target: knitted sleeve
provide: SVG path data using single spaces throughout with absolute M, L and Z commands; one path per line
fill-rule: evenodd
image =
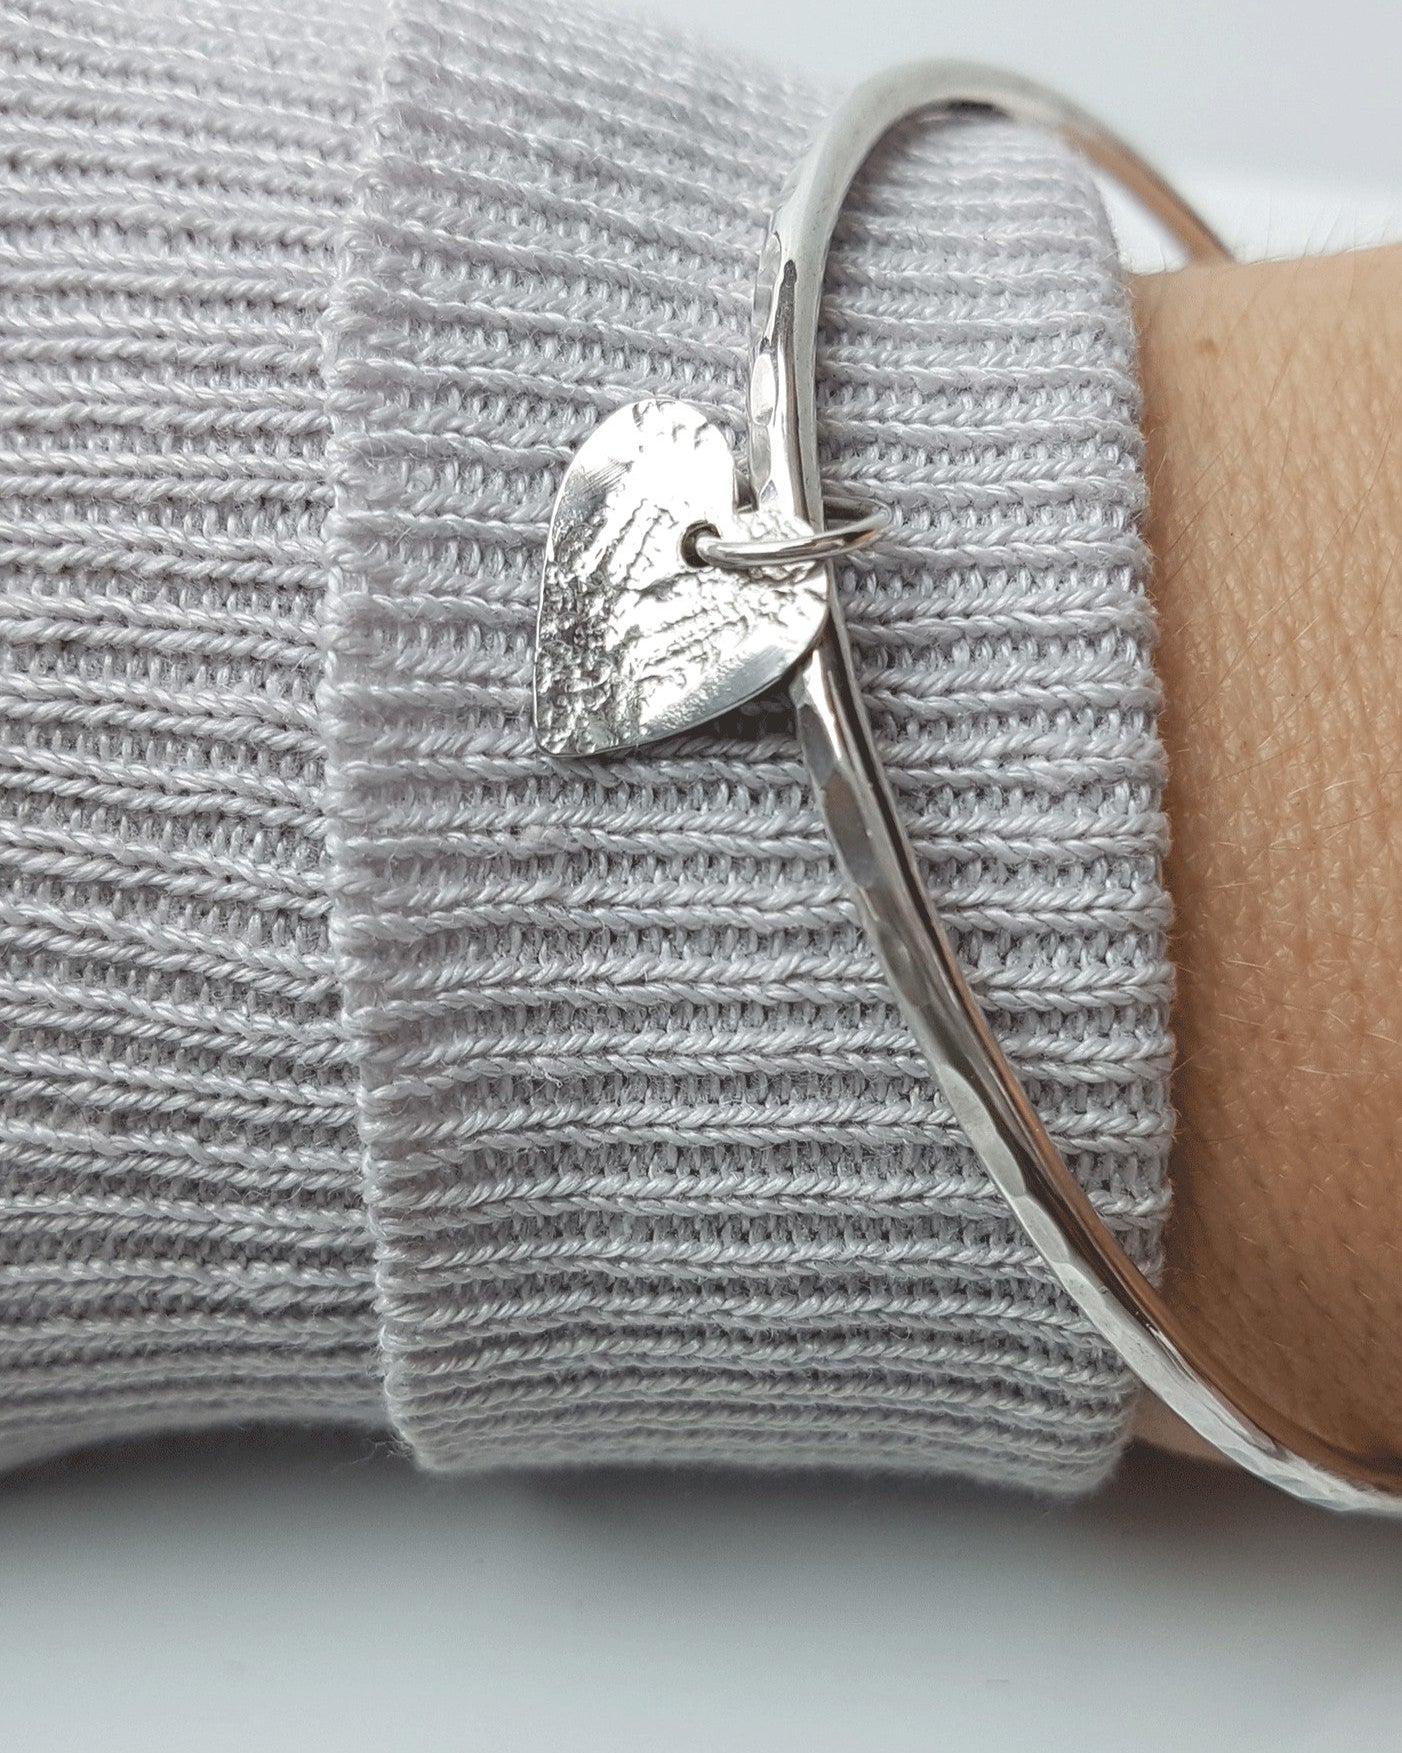
M 0 1010 L 0 1463 L 119 1433 L 291 1416 L 387 1425 L 429 1467 L 663 1460 L 947 1470 L 1068 1494 L 1103 1478 L 1124 1438 L 1131 1382 L 1042 1272 L 932 1087 L 848 908 L 783 711 L 758 711 L 636 755 L 580 763 L 542 756 L 530 735 L 531 631 L 545 524 L 563 465 L 604 413 L 645 393 L 697 400 L 738 432 L 750 290 L 766 213 L 831 100 L 576 4 L 417 0 L 284 10 L 273 0 L 0 0 Z M 868 706 L 928 880 L 997 1031 L 1073 1169 L 1139 1262 L 1157 1264 L 1169 1129 L 1165 894 L 1132 329 L 1108 227 L 1088 176 L 1057 144 L 1007 124 L 969 119 L 905 129 L 868 165 L 834 248 L 819 346 L 825 478 L 895 510 L 895 535 L 841 579 Z

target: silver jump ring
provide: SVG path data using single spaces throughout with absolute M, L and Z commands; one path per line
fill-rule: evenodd
M 708 524 L 691 533 L 689 547 L 701 564 L 740 572 L 800 564 L 814 565 L 842 558 L 870 544 L 890 525 L 890 513 L 885 508 L 829 498 L 825 510 L 839 512 L 839 520 L 803 536 L 769 539 L 725 539 Z

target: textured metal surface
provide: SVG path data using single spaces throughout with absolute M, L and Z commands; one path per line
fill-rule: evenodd
M 730 541 L 800 540 L 813 534 L 807 521 L 774 509 L 738 509 L 736 469 L 725 434 L 700 409 L 673 399 L 630 403 L 609 417 L 577 452 L 559 489 L 548 534 L 537 634 L 535 717 L 538 742 L 552 754 L 587 755 L 645 743 L 694 727 L 753 698 L 779 680 L 811 646 L 825 623 L 827 576 L 813 564 L 748 567 L 742 572 L 688 561 L 683 543 L 688 531 L 704 525 Z
M 1066 1165 L 991 1030 L 929 900 L 874 743 L 833 593 L 830 627 L 790 680 L 799 736 L 817 797 L 859 916 L 915 1039 L 976 1154 L 1056 1281 L 1094 1327 L 1168 1407 L 1240 1466 L 1303 1499 L 1330 1508 L 1402 1513 L 1402 1459 L 1351 1454 L 1268 1405 L 1188 1331 L 1120 1245 Z M 929 62 L 893 70 L 854 92 L 805 159 L 774 219 L 762 259 L 749 393 L 751 486 L 757 502 L 795 515 L 822 518 L 813 397 L 818 315 L 828 243 L 851 181 L 878 140 L 906 117 L 974 104 L 1055 129 L 1137 197 L 1194 258 L 1214 260 L 1228 255 L 1221 242 L 1137 154 L 1076 107 L 1031 83 L 986 67 Z
M 538 717 L 546 747 L 583 753 L 645 740 L 738 703 L 788 672 L 800 744 L 855 909 L 930 1070 L 983 1166 L 1054 1278 L 1089 1322 L 1163 1402 L 1240 1466 L 1308 1501 L 1332 1508 L 1402 1512 L 1402 1459 L 1350 1454 L 1272 1408 L 1196 1341 L 1123 1249 L 1061 1157 L 988 1024 L 929 900 L 878 754 L 857 683 L 829 567 L 802 579 L 807 614 L 820 581 L 827 587 L 827 615 L 818 610 L 812 646 L 793 640 L 794 597 L 780 590 L 738 609 L 736 577 L 706 569 L 679 580 L 674 552 L 692 520 L 717 521 L 708 503 L 724 497 L 722 477 L 704 417 L 680 404 L 640 404 L 596 452 L 597 435 L 583 447 L 557 506 L 544 582 L 537 663 Z M 1055 129 L 1139 199 L 1193 257 L 1221 260 L 1228 253 L 1212 232 L 1133 151 L 1079 109 L 1034 84 L 978 65 L 931 63 L 899 68 L 862 86 L 831 122 L 792 179 L 761 256 L 748 400 L 751 492 L 764 515 L 822 529 L 814 384 L 821 285 L 832 232 L 852 179 L 883 135 L 908 117 L 975 105 Z M 656 437 L 659 448 L 651 463 L 635 450 Z

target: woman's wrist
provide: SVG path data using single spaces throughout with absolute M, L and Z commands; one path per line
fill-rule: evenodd
M 1146 402 L 1150 504 L 1174 844 L 1168 872 L 1176 909 L 1179 1134 L 1166 1287 L 1171 1301 L 1272 1400 L 1340 1440 L 1396 1449 L 1402 1437 L 1402 1202 L 1395 1197 L 1402 1087 L 1402 812 L 1395 783 L 1402 756 L 1402 602 L 1396 574 L 1402 495 L 1396 410 L 1402 403 L 1402 249 L 1292 263 L 1197 269 L 1140 280 L 1135 294 Z M 1155 1440 L 1174 1440 L 1159 1408 L 1147 1407 L 1139 1428 Z

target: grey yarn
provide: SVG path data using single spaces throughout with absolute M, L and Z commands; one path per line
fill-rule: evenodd
M 530 629 L 544 524 L 564 460 L 604 412 L 643 393 L 686 395 L 736 423 L 750 286 L 763 218 L 821 111 L 804 92 L 583 9 L 403 0 L 390 17 L 181 2 L 178 16 L 81 0 L 24 0 L 0 37 L 8 186 L 0 212 L 3 694 L 0 937 L 0 1460 L 13 1461 L 111 1433 L 262 1417 L 384 1418 L 429 1467 L 657 1459 L 951 1469 L 1067 1493 L 1095 1483 L 1123 1440 L 1129 1383 L 1038 1268 L 927 1081 L 850 916 L 782 714 L 761 712 L 633 758 L 574 764 L 542 758 L 529 735 Z M 1132 331 L 1105 221 L 1085 174 L 1050 142 L 998 123 L 909 131 L 871 165 L 834 253 L 823 331 L 822 435 L 827 478 L 895 508 L 898 536 L 843 582 L 869 703 L 931 885 L 1033 1097 L 1097 1203 L 1148 1265 L 1157 1259 L 1170 1120 L 1160 772 L 1142 546 Z
M 371 1249 L 359 1187 L 353 1093 L 328 946 L 317 687 L 328 431 L 318 326 L 331 289 L 333 252 L 363 141 L 376 38 L 349 19 L 285 19 L 276 4 L 235 10 L 212 0 L 140 8 L 75 0 L 0 1 L 0 780 L 0 1461 L 12 1463 L 102 1437 L 254 1417 L 375 1421 L 380 1413 Z

